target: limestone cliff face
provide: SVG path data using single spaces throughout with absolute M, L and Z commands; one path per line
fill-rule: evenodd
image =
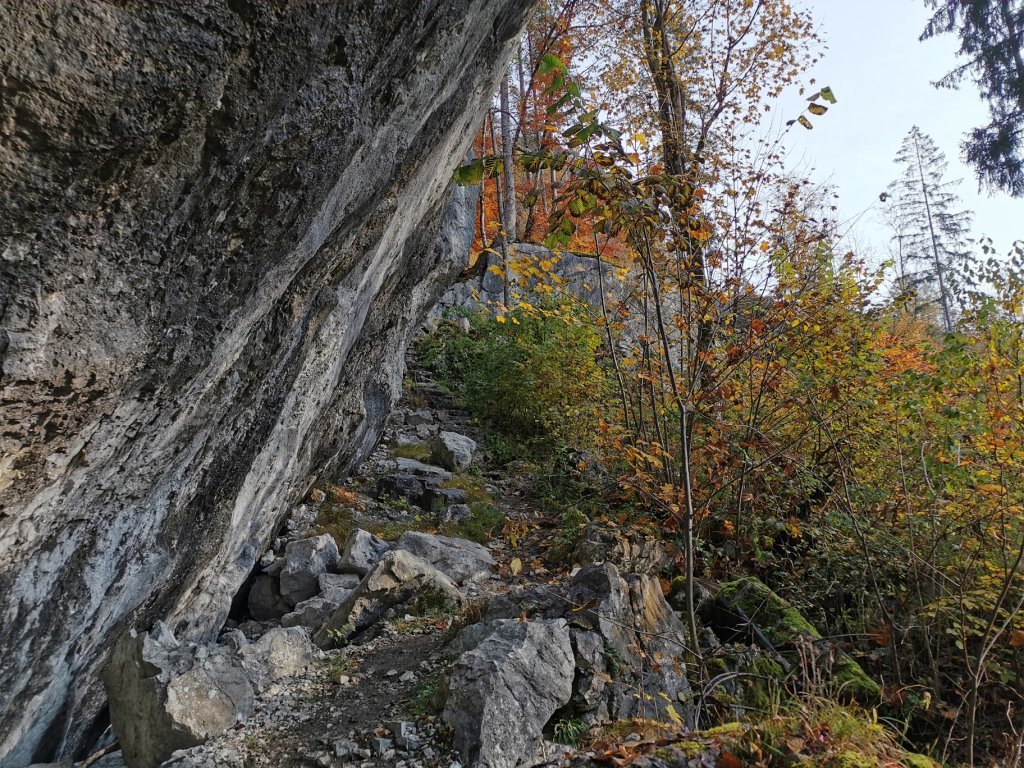
M 69 755 L 82 746 L 104 702 L 97 673 L 118 633 L 166 617 L 180 637 L 208 636 L 225 618 L 229 601 L 283 513 L 310 486 L 312 470 L 345 470 L 371 446 L 399 386 L 407 334 L 461 265 L 455 252 L 465 241 L 462 191 L 447 205 L 448 179 L 468 145 L 530 0 L 215 0 L 159 3 L 68 0 L 0 5 L 0 483 L 0 767 Z

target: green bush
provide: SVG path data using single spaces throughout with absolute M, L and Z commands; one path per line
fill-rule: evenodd
M 526 443 L 546 442 L 581 448 L 591 445 L 596 429 L 596 411 L 607 389 L 606 376 L 596 357 L 602 339 L 598 329 L 582 310 L 555 311 L 518 309 L 499 319 L 482 313 L 473 317 L 469 334 L 446 329 L 422 346 L 424 356 L 476 417 L 495 430 Z

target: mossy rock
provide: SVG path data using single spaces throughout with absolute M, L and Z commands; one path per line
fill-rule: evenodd
M 769 642 L 777 648 L 792 646 L 802 635 L 821 640 L 821 634 L 802 614 L 758 579 L 751 577 L 744 577 L 722 585 L 716 599 L 727 611 L 734 612 L 738 609 L 760 628 Z M 851 657 L 838 651 L 832 669 L 832 677 L 841 694 L 866 705 L 876 704 L 881 696 L 880 688 Z
M 907 753 L 903 758 L 901 762 L 905 768 L 941 768 L 941 764 L 929 757 L 921 754 L 913 753 Z
M 828 763 L 829 768 L 878 768 L 879 764 L 878 759 L 850 750 L 845 750 L 831 759 Z

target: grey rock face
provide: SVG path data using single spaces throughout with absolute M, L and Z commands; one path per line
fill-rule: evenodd
M 559 280 L 557 291 L 573 296 L 596 307 L 601 303 L 600 289 L 603 284 L 607 301 L 621 300 L 626 294 L 625 284 L 613 265 L 601 262 L 600 271 L 597 259 L 592 256 L 563 251 L 557 254 L 540 245 L 525 243 L 511 243 L 510 255 L 513 265 L 529 263 L 536 267 L 543 261 L 551 266 L 550 270 Z M 474 276 L 455 284 L 448 289 L 428 315 L 428 323 L 436 323 L 452 308 L 473 311 L 504 302 L 503 279 L 489 268 L 501 266 L 501 255 L 487 254 L 486 260 L 481 260 Z M 525 277 L 512 270 L 510 276 L 511 296 L 518 298 L 530 296 L 535 290 L 538 280 L 532 277 Z M 464 317 L 455 317 L 456 324 L 465 331 L 469 331 L 469 320 Z
M 334 644 L 334 633 L 339 632 L 349 637 L 369 627 L 389 608 L 405 604 L 410 611 L 416 607 L 409 604 L 417 601 L 431 608 L 446 606 L 453 608 L 460 606 L 464 600 L 455 583 L 425 560 L 405 551 L 398 550 L 385 553 L 354 592 L 331 616 L 313 638 L 320 647 L 327 648 Z
M 253 688 L 240 660 L 229 648 L 178 643 L 165 625 L 159 623 L 154 631 L 140 636 L 132 632 L 126 633 L 117 644 L 104 678 L 109 698 L 111 722 L 119 737 L 124 760 L 130 768 L 155 768 L 176 750 L 194 746 L 251 715 L 254 704 Z
M 563 619 L 549 621 L 500 620 L 491 625 L 489 634 L 457 660 L 448 678 L 448 698 L 441 718 L 453 728 L 453 743 L 467 763 L 485 768 L 515 768 L 533 757 L 543 741 L 542 730 L 553 714 L 568 702 L 572 693 L 574 663 L 568 627 Z
M 383 555 L 388 551 L 389 547 L 388 543 L 362 529 L 355 529 L 350 533 L 345 545 L 339 564 L 339 570 L 348 573 L 362 576 L 370 572 Z
M 407 335 L 460 268 L 472 231 L 472 191 L 448 192 L 452 169 L 463 159 L 531 0 L 397 0 L 389 4 L 242 2 L 103 3 L 56 0 L 25 10 L 21 3 L 0 3 L 0 69 L 6 78 L 0 112 L 0 423 L 0 764 L 5 768 L 72 756 L 104 703 L 98 673 L 122 630 L 166 617 L 180 637 L 212 637 L 282 515 L 310 487 L 312 470 L 337 474 L 355 465 L 369 451 L 399 389 Z
M 324 534 L 319 536 L 288 542 L 285 551 L 285 564 L 279 575 L 281 597 L 292 607 L 316 595 L 320 590 L 318 576 L 337 569 L 340 561 L 340 553 L 332 536 Z
M 284 677 L 293 677 L 302 673 L 314 659 L 315 651 L 305 630 L 299 627 L 271 629 L 254 642 L 243 647 L 239 652 L 244 666 L 257 690 L 261 691 L 272 682 Z
M 467 436 L 448 431 L 440 431 L 431 443 L 431 460 L 446 469 L 453 471 L 466 468 L 471 464 L 476 447 L 476 442 Z
M 440 536 L 417 531 L 405 531 L 394 545 L 395 550 L 405 550 L 429 562 L 440 571 L 459 584 L 488 579 L 495 562 L 487 548 L 475 542 L 457 538 Z

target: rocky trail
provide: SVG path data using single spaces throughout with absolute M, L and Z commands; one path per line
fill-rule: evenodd
M 293 510 L 238 598 L 215 646 L 179 643 L 162 624 L 147 634 L 122 640 L 106 675 L 113 726 L 90 759 L 75 766 L 173 766 L 179 768 L 282 766 L 445 768 L 478 765 L 496 768 L 638 760 L 640 765 L 714 766 L 724 750 L 721 736 L 694 736 L 694 729 L 718 724 L 705 716 L 712 700 L 736 715 L 764 703 L 766 686 L 750 681 L 782 673 L 785 662 L 760 627 L 751 635 L 736 627 L 776 597 L 734 588 L 700 593 L 706 617 L 724 611 L 733 619 L 703 636 L 704 669 L 696 672 L 672 585 L 657 576 L 672 564 L 660 541 L 602 522 L 585 526 L 568 549 L 555 511 L 538 502 L 525 473 L 496 465 L 482 435 L 412 355 L 403 398 L 391 417 L 380 444 L 356 475 L 339 485 L 326 484 Z M 716 675 L 714 685 L 695 692 L 690 681 Z M 873 686 L 853 661 L 838 654 L 854 668 L 851 679 Z M 575 745 L 585 730 L 608 738 Z

